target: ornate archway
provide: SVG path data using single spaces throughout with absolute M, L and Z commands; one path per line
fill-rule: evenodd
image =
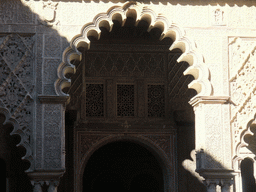
M 78 97 L 72 101 L 78 101 L 79 105 L 71 102 L 69 110 L 79 110 L 76 124 L 74 140 L 75 144 L 75 171 L 81 170 L 82 159 L 79 155 L 87 153 L 87 150 L 91 150 L 92 144 L 88 144 L 80 137 L 85 133 L 91 136 L 87 140 L 95 142 L 101 134 L 94 134 L 95 131 L 102 132 L 103 135 L 118 135 L 122 132 L 126 132 L 131 127 L 134 137 L 138 137 L 144 134 L 151 138 L 155 138 L 153 142 L 170 142 L 175 142 L 171 137 L 176 137 L 176 132 L 172 132 L 174 120 L 169 118 L 169 113 L 164 113 L 170 109 L 167 101 L 168 96 L 176 93 L 166 93 L 171 89 L 168 88 L 167 82 L 171 80 L 172 76 L 179 80 L 184 75 L 175 72 L 182 70 L 183 74 L 192 75 L 195 79 L 189 81 L 189 88 L 196 89 L 199 100 L 203 96 L 208 96 L 212 95 L 212 87 L 209 78 L 209 71 L 203 60 L 203 56 L 197 53 L 195 44 L 187 38 L 183 29 L 174 24 L 169 24 L 167 19 L 161 15 L 157 15 L 151 10 L 137 3 L 129 3 L 121 7 L 112 7 L 108 12 L 97 15 L 92 23 L 86 24 L 82 29 L 81 34 L 74 37 L 69 46 L 63 53 L 63 62 L 59 65 L 58 72 L 59 79 L 55 82 L 56 93 L 60 96 L 68 96 L 63 90 L 69 88 L 68 90 L 73 98 L 72 91 L 75 90 Z M 146 54 L 133 51 L 133 54 L 141 54 L 137 60 L 133 57 L 122 54 L 115 59 L 109 58 L 110 53 L 98 55 L 94 58 L 90 59 L 90 54 L 94 51 L 93 46 L 94 41 L 92 39 L 100 40 L 100 36 L 105 30 L 111 33 L 114 26 L 118 24 L 121 28 L 130 20 L 134 21 L 133 27 L 137 27 L 141 23 L 147 23 L 147 34 L 156 29 L 160 32 L 158 39 L 164 41 L 170 38 L 172 43 L 165 49 L 165 54 L 169 54 L 171 50 L 180 50 L 181 52 L 177 52 L 176 58 L 163 56 L 166 58 L 171 58 L 171 62 L 167 59 L 163 61 L 160 56 L 158 59 L 152 58 L 159 69 L 159 64 L 161 61 L 170 67 L 163 73 L 155 76 L 155 80 L 150 80 L 150 76 L 139 76 L 138 74 L 142 72 L 146 74 L 144 70 L 150 67 L 146 65 L 137 74 L 138 64 L 142 59 L 151 61 L 151 56 L 147 58 Z M 112 62 L 117 63 L 118 59 L 125 57 L 120 61 L 125 63 L 123 69 L 131 62 L 132 69 L 132 75 L 125 76 L 126 80 L 129 78 L 133 79 L 128 81 L 123 80 L 119 75 L 113 75 L 110 69 L 105 73 L 102 69 L 107 70 L 105 66 Z M 129 99 L 133 103 L 127 113 L 123 114 L 118 112 L 118 90 L 124 90 L 132 95 Z M 151 99 L 156 91 L 161 93 L 159 98 L 155 99 L 161 101 L 161 107 L 157 106 L 159 108 L 165 108 L 159 117 L 156 113 L 152 113 L 152 117 L 148 109 Z M 170 174 L 168 173 L 165 180 L 171 187 L 166 187 L 166 191 L 177 190 L 176 181 L 175 159 L 172 163 Z M 81 178 L 76 177 L 82 174 L 75 173 L 74 181 L 76 190 L 80 190 L 81 184 Z M 149 122 L 154 122 L 153 118 L 157 119 L 154 126 L 155 131 L 147 134 L 145 130 L 150 127 Z M 172 147 L 171 152 L 167 152 L 170 159 L 174 159 L 175 153 L 175 145 L 171 145 Z M 190 66 L 187 68 L 178 66 L 176 59 L 179 62 L 184 61 Z M 179 118 L 186 116 L 183 109 L 174 114 Z M 134 117 L 135 121 L 130 124 L 125 117 Z M 179 89 L 177 82 L 173 81 L 172 87 Z M 114 126 L 112 131 L 106 130 L 106 127 Z M 98 65 L 98 70 L 94 70 L 95 66 L 91 67 L 93 64 Z M 170 75 L 168 81 L 166 77 L 169 69 Z M 174 101 L 176 108 L 181 103 Z M 161 143 L 161 147 L 169 148 L 165 144 Z M 91 98 L 85 99 L 92 91 Z M 117 66 L 115 64 L 109 68 L 112 69 Z M 89 110 L 85 107 L 90 105 L 92 106 Z M 124 47 L 120 47 L 121 51 L 125 51 Z M 161 131 L 157 130 L 157 126 L 161 127 Z M 142 125 L 139 121 L 144 122 L 149 121 Z M 187 80 L 182 86 L 188 84 Z M 152 87 L 152 95 L 149 94 Z M 85 146 L 83 151 L 79 150 Z M 143 104 L 142 108 L 138 103 Z M 169 63 L 175 63 L 175 66 Z M 146 81 L 142 78 L 148 78 Z M 157 74 L 155 70 L 153 74 Z M 88 76 L 84 75 L 88 72 Z M 93 100 L 93 97 L 98 99 Z M 110 51 L 106 49 L 105 52 Z
M 178 62 L 185 61 L 190 65 L 184 72 L 184 75 L 193 75 L 195 79 L 187 86 L 197 91 L 197 96 L 208 96 L 212 95 L 212 86 L 209 79 L 209 70 L 205 63 L 204 64 L 203 56 L 197 52 L 195 43 L 187 37 L 184 30 L 176 24 L 168 22 L 168 19 L 160 14 L 158 15 L 152 10 L 138 3 L 128 3 L 123 6 L 115 6 L 109 9 L 108 13 L 100 13 L 94 18 L 92 23 L 86 24 L 82 29 L 80 34 L 74 37 L 70 43 L 70 46 L 63 51 L 62 62 L 58 68 L 58 78 L 55 83 L 55 87 L 56 93 L 60 96 L 67 96 L 62 90 L 70 86 L 71 82 L 70 78 L 66 77 L 66 74 L 75 73 L 76 69 L 72 61 L 76 60 L 80 61 L 82 59 L 82 55 L 78 48 L 82 47 L 87 50 L 89 50 L 91 41 L 88 37 L 93 36 L 98 39 L 100 38 L 101 32 L 100 28 L 103 27 L 110 31 L 112 30 L 114 20 L 118 21 L 122 26 L 125 22 L 128 16 L 135 19 L 135 25 L 139 23 L 142 20 L 148 23 L 148 32 L 154 28 L 159 28 L 162 32 L 160 36 L 160 40 L 168 37 L 172 39 L 173 43 L 169 49 L 170 50 L 179 49 L 182 51 L 182 55 L 178 58 Z

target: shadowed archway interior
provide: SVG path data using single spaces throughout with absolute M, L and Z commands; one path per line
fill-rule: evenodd
M 254 170 L 253 161 L 251 159 L 247 158 L 245 158 L 241 163 L 241 168 L 242 182 L 243 188 L 242 186 L 243 192 L 254 192 L 256 189 L 254 174 Z
M 116 142 L 110 143 L 102 147 L 93 153 L 86 166 L 84 171 L 83 182 L 83 191 L 90 192 L 111 191 L 115 192 L 116 191 L 129 191 L 138 192 L 136 191 L 145 192 L 162 192 L 164 187 L 163 186 L 163 173 L 160 164 L 153 154 L 141 145 L 127 141 L 120 141 Z
M 0 143 L 1 147 L 0 154 L 0 177 L 1 175 L 0 184 L 0 191 L 3 192 L 7 191 L 10 192 L 28 192 L 32 191 L 32 187 L 30 183 L 29 177 L 26 175 L 25 170 L 27 170 L 30 165 L 28 161 L 22 161 L 21 157 L 25 155 L 25 149 L 21 147 L 17 147 L 17 145 L 20 141 L 20 137 L 17 135 L 10 135 L 11 131 L 13 130 L 13 126 L 10 124 L 4 124 L 5 120 L 6 117 L 4 115 L 0 114 Z

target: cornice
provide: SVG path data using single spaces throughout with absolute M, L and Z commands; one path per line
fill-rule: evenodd
M 195 106 L 201 103 L 206 104 L 225 104 L 230 103 L 230 96 L 196 96 L 192 98 L 189 102 L 190 105 L 194 107 Z
M 49 103 L 58 104 L 56 103 L 61 104 L 67 104 L 65 103 L 69 102 L 69 96 L 63 96 L 47 95 L 39 95 L 38 98 L 41 103 Z

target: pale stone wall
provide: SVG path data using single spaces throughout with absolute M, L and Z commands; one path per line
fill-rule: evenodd
M 256 44 L 255 34 L 256 26 L 256 3 L 241 0 L 237 5 L 231 1 L 211 2 L 213 1 L 199 1 L 143 2 L 139 3 L 139 7 L 147 7 L 157 15 L 163 15 L 168 21 L 170 26 L 173 22 L 185 30 L 185 36 L 196 43 L 196 51 L 202 55 L 204 62 L 210 73 L 209 80 L 212 86 L 212 93 L 207 97 L 197 98 L 190 103 L 195 107 L 196 120 L 196 150 L 202 149 L 216 159 L 227 170 L 235 169 L 239 176 L 239 163 L 249 152 L 249 156 L 254 157 L 251 151 L 239 150 L 245 147 L 244 135 L 251 133 L 249 128 L 255 117 L 256 112 L 255 101 L 255 95 L 256 85 L 254 55 Z M 7 84 L 11 81 L 17 81 L 25 87 L 21 98 L 15 100 L 19 108 L 11 106 L 4 91 L 6 84 L 0 81 L 0 111 L 5 114 L 10 122 L 14 122 L 16 132 L 24 138 L 22 143 L 28 151 L 26 157 L 31 163 L 30 171 L 37 170 L 44 171 L 48 169 L 62 172 L 64 168 L 63 160 L 64 156 L 64 140 L 51 138 L 57 142 L 57 149 L 53 147 L 48 149 L 48 139 L 51 134 L 47 135 L 48 127 L 56 127 L 54 134 L 56 138 L 64 134 L 64 106 L 59 104 L 65 102 L 66 96 L 57 98 L 55 83 L 59 77 L 58 68 L 65 58 L 63 53 L 69 45 L 70 41 L 80 34 L 83 27 L 93 22 L 99 13 L 105 13 L 115 6 L 123 6 L 127 2 L 108 1 L 110 2 L 78 1 L 40 1 L 36 0 L 6 1 L 0 3 L 0 49 L 4 54 L 8 42 L 5 38 L 10 34 L 17 33 L 16 40 L 22 41 L 22 45 L 35 55 L 30 67 L 24 68 L 14 62 L 8 64 L 3 55 L 1 55 L 9 66 L 8 71 L 16 75 L 7 79 Z M 29 88 L 24 79 L 18 72 L 22 68 L 27 70 L 33 88 Z M 28 116 L 27 110 L 30 116 L 28 117 L 34 121 L 24 123 L 18 116 L 19 112 L 24 117 Z M 53 118 L 45 113 L 58 117 L 48 126 L 48 122 Z M 0 65 L 1 77 L 5 78 L 6 73 Z M 236 184 L 237 190 L 241 190 L 238 177 Z M 31 41 L 24 40 L 22 36 L 29 36 Z M 31 174 L 31 177 L 35 180 L 40 176 Z M 60 177 L 55 171 L 51 177 Z M 31 134 L 31 141 L 27 139 L 27 134 Z M 45 180 L 51 180 L 50 176 L 45 176 Z M 19 131 L 25 123 L 24 131 Z M 52 97 L 42 97 L 38 100 L 39 95 Z M 33 48 L 28 46 L 33 41 Z M 10 57 L 15 57 L 10 50 Z M 54 156 L 47 160 L 47 155 Z M 31 104 L 25 104 L 28 99 Z M 44 156 L 46 162 L 41 162 Z M 206 183 L 212 187 L 212 183 Z

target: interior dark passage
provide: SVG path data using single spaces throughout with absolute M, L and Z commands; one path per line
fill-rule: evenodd
M 5 116 L 1 114 L 0 115 L 0 170 L 0 174 L 1 178 L 0 185 L 0 191 L 3 192 L 7 191 L 10 192 L 29 192 L 33 191 L 32 186 L 28 177 L 26 173 L 25 172 L 29 167 L 30 166 L 28 162 L 22 161 L 21 157 L 25 155 L 25 149 L 23 148 L 19 148 L 16 146 L 20 141 L 20 137 L 16 135 L 10 135 L 11 131 L 13 130 L 13 126 L 9 124 L 3 125 L 3 124 L 5 120 Z
M 146 192 L 162 192 L 164 187 L 163 186 L 163 173 L 158 160 L 154 157 L 152 153 L 145 148 L 138 144 L 126 141 L 120 142 L 114 142 L 106 145 L 97 150 L 91 157 L 88 162 L 86 166 L 84 171 L 83 182 L 83 191 L 90 192 L 112 191 L 113 192 L 117 191 Z
M 4 160 L 2 159 L 0 159 L 0 177 L 1 175 L 0 179 L 1 177 L 0 182 L 0 191 L 6 191 L 6 164 Z
M 247 158 L 241 162 L 241 168 L 242 182 L 242 186 L 243 192 L 255 192 L 256 190 L 255 180 L 254 175 L 254 169 L 252 160 L 251 160 Z

